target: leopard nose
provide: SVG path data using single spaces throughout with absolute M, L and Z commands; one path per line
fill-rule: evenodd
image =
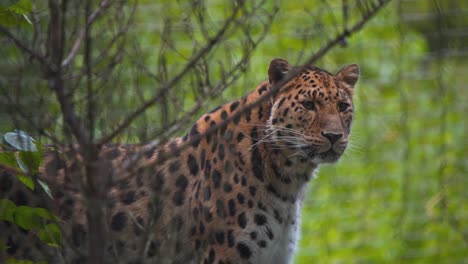
M 341 138 L 342 138 L 343 134 L 339 133 L 340 134 L 335 133 L 321 132 L 322 136 L 323 136 L 328 139 L 331 143 L 332 144 L 333 144 Z

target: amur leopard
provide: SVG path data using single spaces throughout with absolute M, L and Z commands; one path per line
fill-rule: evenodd
M 107 243 L 104 247 L 104 259 L 110 263 L 291 263 L 298 243 L 301 207 L 308 184 L 319 164 L 337 161 L 347 148 L 354 111 L 352 98 L 355 85 L 359 77 L 359 68 L 355 63 L 345 67 L 335 75 L 313 66 L 302 68 L 296 76 L 288 81 L 283 79 L 295 68 L 284 59 L 275 59 L 269 64 L 268 79 L 243 98 L 225 104 L 201 116 L 185 136 L 173 139 L 163 146 L 151 144 L 102 146 L 98 161 L 106 166 L 103 175 L 109 190 L 101 196 L 106 205 Z M 2 199 L 9 199 L 16 204 L 47 208 L 60 217 L 63 239 L 61 247 L 50 247 L 39 240 L 37 236 L 6 221 L 0 223 L 0 239 L 7 246 L 2 260 L 12 257 L 17 259 L 44 260 L 50 263 L 87 263 L 91 261 L 87 255 L 89 231 L 87 221 L 87 204 L 82 195 L 84 172 L 80 167 L 82 161 L 76 147 L 55 147 L 46 153 L 45 161 L 37 176 L 48 183 L 54 199 L 49 199 L 39 187 L 33 192 L 23 186 L 12 173 L 0 170 L 0 193 Z M 275 85 L 280 87 L 269 98 L 258 103 Z M 205 133 L 214 127 L 218 127 L 213 133 Z

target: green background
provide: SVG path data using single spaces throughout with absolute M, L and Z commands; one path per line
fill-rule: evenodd
M 362 73 L 355 98 L 356 114 L 351 145 L 338 164 L 321 167 L 317 179 L 311 183 L 302 214 L 302 235 L 295 263 L 468 263 L 468 167 L 465 126 L 467 109 L 468 53 L 468 4 L 464 1 L 392 1 L 359 32 L 347 39 L 347 45 L 336 47 L 314 64 L 335 73 L 346 64 L 359 63 Z M 232 85 L 221 93 L 205 98 L 191 86 L 193 80 L 186 78 L 171 93 L 175 99 L 171 105 L 158 104 L 142 115 L 116 142 L 137 142 L 158 139 L 165 126 L 188 111 L 202 98 L 204 104 L 195 116 L 219 104 L 240 97 L 254 88 L 256 84 L 267 78 L 268 63 L 273 58 L 282 57 L 297 65 L 316 51 L 342 29 L 341 1 L 280 1 L 278 11 L 268 32 Z M 150 71 L 161 72 L 161 65 L 165 65 L 168 78 L 180 69 L 196 48 L 192 39 L 204 40 L 195 24 L 192 38 L 184 32 L 180 17 L 193 17 L 191 6 L 181 1 L 140 1 L 135 10 L 135 18 L 125 43 L 126 50 L 120 65 L 102 83 L 94 82 L 103 89 L 98 98 L 97 137 L 102 135 L 156 90 L 159 82 L 134 65 L 144 65 Z M 0 76 L 4 90 L 15 91 L 17 107 L 60 138 L 65 138 L 58 103 L 52 98 L 38 66 L 33 64 L 6 39 L 0 39 L 1 48 Z M 204 78 L 216 82 L 222 72 L 220 64 L 227 68 L 238 60 L 246 40 L 241 31 L 233 31 L 224 44 L 209 56 L 210 74 Z M 0 132 L 21 128 L 47 144 L 47 139 L 34 131 L 12 106 L 5 103 L 0 108 Z M 219 21 L 229 13 L 231 5 L 219 0 L 205 2 L 206 19 L 213 27 L 209 33 L 215 33 Z M 99 29 L 115 30 L 107 24 L 110 19 L 102 19 L 94 27 L 94 58 L 105 49 L 106 32 Z M 167 48 L 162 52 L 162 38 L 165 19 L 171 21 L 172 29 L 170 36 L 177 52 Z M 260 14 L 250 21 L 249 31 L 253 37 L 261 36 L 262 28 L 259 22 L 267 16 Z M 350 25 L 360 18 L 354 1 L 350 1 Z M 17 30 L 18 34 L 30 41 L 31 30 L 26 23 Z M 73 68 L 81 68 L 82 54 L 78 54 Z M 170 136 L 183 135 L 190 122 Z M 265 14 L 274 10 L 273 3 L 264 4 Z M 105 69 L 105 60 L 94 68 L 97 73 Z M 15 22 L 4 19 L 2 23 L 16 28 Z M 84 115 L 84 106 L 77 101 L 77 108 Z

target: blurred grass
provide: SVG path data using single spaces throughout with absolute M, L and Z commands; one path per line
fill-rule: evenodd
M 359 63 L 362 73 L 355 96 L 356 114 L 351 145 L 339 164 L 321 167 L 316 180 L 311 183 L 308 197 L 304 203 L 301 240 L 295 262 L 303 263 L 468 263 L 468 167 L 465 123 L 467 110 L 468 46 L 465 39 L 468 34 L 468 3 L 463 1 L 423 1 L 405 0 L 392 2 L 360 32 L 349 39 L 346 46 L 333 49 L 328 55 L 317 62 L 316 66 L 335 72 L 346 64 Z M 311 0 L 307 1 L 280 1 L 279 12 L 266 39 L 254 53 L 245 74 L 219 98 L 213 99 L 208 98 L 209 104 L 203 111 L 247 93 L 267 77 L 267 67 L 271 58 L 284 57 L 294 64 L 301 64 L 301 59 L 310 55 L 336 34 L 335 22 L 341 23 L 341 0 L 329 1 Z M 137 9 L 136 22 L 130 33 L 140 52 L 135 59 L 153 71 L 160 66 L 157 49 L 161 44 L 164 15 L 170 14 L 177 27 L 182 13 L 190 11 L 190 6 L 184 6 L 183 1 L 155 1 L 143 0 Z M 134 69 L 134 65 L 124 60 L 125 68 L 105 85 L 117 90 L 106 101 L 102 114 L 105 118 L 98 124 L 99 128 L 110 127 L 137 105 L 140 99 L 135 93 L 135 82 L 139 85 L 143 98 L 154 94 L 154 80 Z M 31 115 L 42 121 L 44 113 L 55 117 L 59 111 L 57 102 L 36 105 L 35 94 L 47 93 L 48 87 L 36 77 L 24 78 L 23 85 L 32 89 L 30 96 L 18 99 L 31 109 Z M 173 38 L 180 53 L 167 52 L 168 72 L 177 72 L 193 50 L 192 41 L 175 27 Z M 138 120 L 128 133 L 118 140 L 125 142 L 138 142 L 141 138 L 133 129 L 144 123 L 143 129 L 149 138 L 157 137 L 159 105 L 148 111 L 143 120 Z M 6 59 L 0 62 L 5 79 L 20 71 L 20 76 L 35 76 L 35 67 L 18 67 L 20 55 L 16 49 L 8 48 L 0 52 Z M 235 62 L 241 53 L 242 45 L 235 36 L 227 40 L 230 50 L 219 50 L 209 59 Z M 206 1 L 208 11 L 206 20 L 214 25 L 229 12 L 229 6 L 218 0 Z M 184 99 L 177 111 L 190 109 L 196 97 L 190 87 L 182 85 L 176 95 Z M 0 133 L 20 126 L 5 121 L 6 114 L 14 113 L 14 109 L 3 109 L 0 105 Z M 52 119 L 50 129 L 60 135 L 61 118 Z M 213 62 L 213 81 L 220 71 Z M 168 111 L 172 118 L 181 113 Z M 350 24 L 358 16 L 352 12 Z

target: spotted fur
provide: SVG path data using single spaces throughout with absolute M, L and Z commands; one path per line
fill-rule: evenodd
M 286 60 L 276 59 L 270 63 L 267 80 L 245 97 L 221 106 L 200 117 L 185 137 L 174 139 L 160 148 L 151 144 L 107 146 L 103 147 L 97 161 L 104 169 L 102 175 L 110 189 L 99 196 L 106 204 L 105 214 L 109 239 L 105 247 L 105 260 L 111 263 L 290 263 L 298 241 L 300 221 L 300 212 L 307 185 L 319 163 L 336 162 L 347 146 L 354 111 L 352 99 L 354 87 L 359 77 L 358 65 L 349 65 L 335 75 L 314 67 L 307 67 L 264 102 L 245 112 L 245 107 L 257 101 L 283 79 L 293 68 Z M 55 199 L 51 200 L 37 188 L 33 193 L 19 183 L 14 176 L 4 171 L 0 173 L 0 194 L 19 205 L 44 206 L 59 215 L 64 234 L 62 248 L 53 248 L 42 243 L 32 234 L 7 222 L 0 223 L 0 238 L 7 246 L 6 255 L 22 259 L 47 260 L 51 263 L 82 263 L 88 260 L 87 251 L 89 231 L 86 220 L 87 202 L 80 194 L 85 182 L 84 172 L 79 168 L 82 163 L 78 150 L 70 148 L 50 150 L 38 176 L 49 183 Z M 204 135 L 212 127 L 220 127 L 215 133 Z M 225 121 L 238 113 L 243 113 L 226 124 Z

